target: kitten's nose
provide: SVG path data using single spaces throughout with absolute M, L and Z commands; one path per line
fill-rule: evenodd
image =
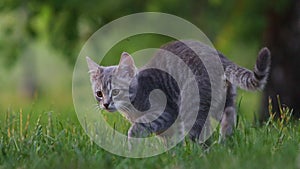
M 102 105 L 107 109 L 108 109 L 109 105 L 110 104 L 106 103 Z

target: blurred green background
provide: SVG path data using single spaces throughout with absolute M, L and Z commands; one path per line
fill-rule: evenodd
M 282 0 L 274 1 L 248 0 L 188 0 L 184 1 L 174 0 L 149 0 L 145 1 L 137 0 L 99 0 L 82 1 L 76 0 L 46 0 L 42 1 L 36 0 L 1 0 L 0 5 L 0 106 L 1 112 L 11 111 L 18 111 L 22 109 L 31 109 L 38 107 L 45 111 L 52 110 L 58 112 L 68 112 L 74 116 L 72 100 L 72 71 L 77 57 L 86 40 L 97 30 L 107 23 L 125 15 L 140 12 L 152 11 L 174 14 L 187 20 L 198 26 L 208 37 L 212 41 L 216 48 L 237 64 L 252 69 L 255 63 L 257 53 L 264 44 L 264 36 L 268 23 L 267 12 L 271 9 L 278 12 L 285 10 L 290 1 Z M 165 39 L 158 36 L 145 35 L 129 38 L 121 43 L 119 48 L 114 48 L 101 64 L 108 65 L 118 63 L 121 51 L 133 52 L 140 49 L 152 47 L 158 47 L 164 43 Z M 254 114 L 260 110 L 261 96 L 260 92 L 250 92 L 240 91 L 237 100 L 242 102 L 238 112 L 252 120 Z

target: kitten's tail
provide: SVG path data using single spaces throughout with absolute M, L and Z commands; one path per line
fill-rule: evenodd
M 223 63 L 226 77 L 227 80 L 233 84 L 236 85 L 241 88 L 247 90 L 262 90 L 265 85 L 266 84 L 270 68 L 271 60 L 271 55 L 269 49 L 265 47 L 260 50 L 256 62 L 256 64 L 253 71 L 247 69 L 239 66 L 223 57 L 220 57 L 223 59 L 221 59 Z

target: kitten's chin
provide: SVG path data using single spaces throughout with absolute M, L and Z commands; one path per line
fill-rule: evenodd
M 113 113 L 117 111 L 116 109 L 103 109 L 111 113 Z

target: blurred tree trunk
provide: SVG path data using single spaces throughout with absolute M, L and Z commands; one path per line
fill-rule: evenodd
M 22 77 L 22 92 L 26 99 L 34 100 L 38 87 L 36 68 L 35 60 L 34 56 L 31 51 L 28 53 L 25 52 L 25 55 L 23 56 L 22 63 L 23 72 Z
M 260 115 L 260 119 L 261 121 L 265 120 L 269 116 L 268 111 L 268 96 L 272 99 L 274 112 L 275 110 L 278 114 L 277 94 L 280 98 L 282 106 L 287 106 L 293 109 L 293 114 L 295 118 L 300 118 L 300 0 L 290 0 L 287 6 L 280 10 L 274 8 L 267 11 L 268 22 L 268 26 L 265 35 L 266 46 L 268 46 L 271 51 L 272 57 L 272 61 L 270 77 L 264 92 L 262 113 Z

